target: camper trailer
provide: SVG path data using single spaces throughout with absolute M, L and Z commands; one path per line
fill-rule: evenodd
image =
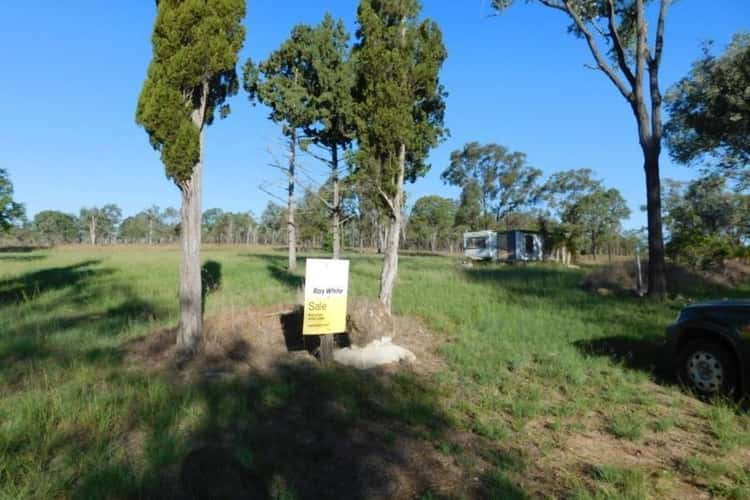
M 504 262 L 527 261 L 543 261 L 543 241 L 541 236 L 538 232 L 517 230 L 496 232 L 496 231 L 485 230 L 481 231 L 464 233 L 463 240 L 465 257 L 474 260 L 487 260 Z

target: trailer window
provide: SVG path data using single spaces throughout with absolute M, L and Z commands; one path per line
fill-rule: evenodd
M 487 249 L 487 237 L 471 237 L 466 239 L 465 249 Z
M 533 235 L 526 235 L 525 238 L 525 250 L 527 254 L 533 254 L 534 252 L 534 239 Z

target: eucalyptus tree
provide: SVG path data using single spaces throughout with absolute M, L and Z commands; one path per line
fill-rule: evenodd
M 477 142 L 469 142 L 462 149 L 453 151 L 450 156 L 450 164 L 441 175 L 442 180 L 449 184 L 472 190 L 479 188 L 480 196 L 482 223 L 487 227 L 490 223 L 490 213 L 494 213 L 495 221 L 508 220 L 506 216 L 519 208 L 535 203 L 539 194 L 537 182 L 541 175 L 541 170 L 527 165 L 525 153 L 509 150 L 504 146 L 493 143 L 483 145 Z M 470 199 L 473 193 L 467 193 Z
M 180 228 L 182 255 L 180 270 L 180 318 L 176 343 L 182 352 L 191 353 L 200 348 L 202 341 L 202 298 L 200 248 L 201 238 L 201 199 L 205 127 L 213 123 L 215 116 L 226 117 L 231 110 L 225 100 L 239 90 L 236 68 L 239 51 L 244 41 L 245 29 L 242 23 L 245 14 L 246 0 L 159 0 L 152 38 L 153 54 L 137 105 L 136 120 L 148 133 L 151 145 L 160 153 L 168 177 L 174 181 L 181 193 L 181 221 Z
M 438 196 L 431 195 L 420 198 L 416 201 L 410 213 L 409 222 L 410 233 L 418 245 L 427 247 L 433 252 L 438 251 L 438 244 L 440 240 L 447 240 L 451 239 L 456 210 L 456 201 Z
M 366 177 L 376 191 L 389 220 L 384 261 L 381 274 L 379 299 L 390 311 L 398 264 L 398 253 L 404 203 L 404 182 L 414 182 L 429 169 L 426 159 L 429 150 L 440 142 L 446 131 L 443 124 L 445 91 L 439 81 L 439 71 L 447 55 L 438 25 L 430 20 L 418 20 L 420 6 L 417 0 L 390 1 L 372 0 L 360 0 L 357 16 L 357 39 L 352 57 L 355 65 L 355 91 L 358 150 L 356 157 L 357 175 Z
M 670 0 L 660 0 L 652 33 L 654 37 L 653 48 L 648 45 L 649 29 L 645 4 L 649 0 L 536 0 L 540 5 L 564 13 L 571 23 L 567 30 L 585 41 L 595 61 L 595 68 L 606 76 L 626 101 L 636 120 L 638 139 L 642 152 L 646 183 L 649 254 L 649 296 L 664 298 L 666 291 L 665 258 L 662 227 L 661 192 L 659 163 L 663 130 L 661 113 L 662 101 L 659 79 L 664 43 L 665 22 Z M 493 8 L 501 11 L 511 6 L 515 0 L 492 0 Z
M 12 225 L 15 222 L 23 217 L 25 212 L 24 206 L 13 199 L 14 190 L 8 174 L 5 169 L 0 168 L 0 231 L 7 231 Z
M 45 244 L 52 245 L 63 243 L 75 243 L 78 239 L 78 223 L 75 216 L 54 210 L 44 210 L 37 213 L 33 219 L 33 228 L 34 232 L 41 236 Z
M 78 220 L 82 231 L 88 233 L 89 241 L 91 245 L 95 245 L 109 239 L 111 241 L 116 236 L 116 229 L 122 218 L 122 210 L 116 205 L 112 204 L 108 204 L 101 207 L 85 207 L 80 209 Z
M 601 180 L 594 178 L 593 173 L 590 169 L 579 169 L 559 172 L 552 175 L 542 188 L 548 208 L 555 212 L 561 225 L 556 228 L 555 241 L 563 244 L 575 254 L 581 249 L 582 244 L 587 243 L 591 253 L 595 256 L 600 249 L 603 242 L 611 239 L 620 233 L 622 220 L 630 216 L 630 210 L 620 192 L 614 188 L 605 188 Z
M 480 229 L 486 219 L 482 212 L 483 205 L 481 188 L 476 180 L 471 180 L 465 184 L 462 190 L 457 210 L 455 214 L 454 223 L 454 227 L 471 230 L 476 230 Z
M 162 214 L 160 208 L 155 205 L 143 211 L 148 224 L 147 241 L 148 245 L 152 245 L 156 228 L 162 223 Z
M 736 33 L 727 49 L 721 56 L 712 55 L 708 46 L 702 58 L 695 62 L 688 76 L 676 83 L 667 93 L 665 100 L 670 119 L 665 127 L 666 135 L 672 158 L 681 163 L 694 163 L 700 161 L 709 165 L 715 172 L 733 174 L 745 188 L 750 186 L 750 33 Z
M 596 257 L 604 241 L 611 239 L 619 234 L 622 220 L 630 217 L 630 210 L 620 192 L 615 188 L 604 189 L 603 187 L 598 187 L 591 192 L 580 197 L 575 203 L 568 207 L 563 216 L 564 222 L 577 226 L 582 234 L 587 238 L 592 256 Z
M 502 164 L 507 151 L 503 146 L 496 144 L 489 144 L 483 145 L 474 141 L 464 145 L 462 149 L 451 152 L 449 166 L 441 173 L 441 179 L 448 184 L 461 187 L 463 191 L 468 188 L 473 191 L 478 187 L 480 194 L 481 216 L 487 221 L 492 209 L 491 205 L 493 200 L 497 197 L 499 187 L 497 182 Z

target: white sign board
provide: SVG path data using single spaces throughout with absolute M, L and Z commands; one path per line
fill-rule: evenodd
M 305 297 L 303 327 L 303 335 L 333 334 L 346 332 L 346 324 L 349 260 L 313 259 L 306 259 L 305 286 Z

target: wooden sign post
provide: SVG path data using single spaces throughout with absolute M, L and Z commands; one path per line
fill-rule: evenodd
M 321 343 L 320 348 L 320 359 L 323 364 L 329 364 L 333 358 L 333 339 L 332 335 L 345 332 L 346 326 L 349 260 L 307 259 L 305 277 L 305 297 L 303 323 L 303 335 L 319 335 Z

